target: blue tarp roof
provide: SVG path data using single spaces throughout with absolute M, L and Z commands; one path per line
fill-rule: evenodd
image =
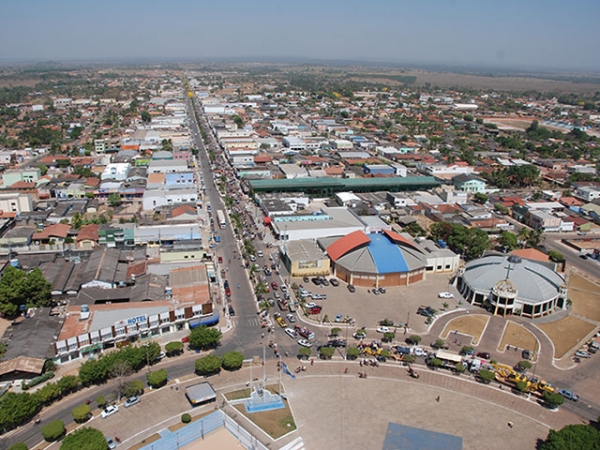
M 393 242 L 383 234 L 374 233 L 367 236 L 372 240 L 369 244 L 369 250 L 372 256 L 378 271 L 381 274 L 403 272 L 408 272 L 409 268 L 405 259 L 397 244 Z

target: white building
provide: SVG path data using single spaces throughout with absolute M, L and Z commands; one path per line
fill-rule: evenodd
M 33 205 L 32 200 L 30 195 L 20 193 L 16 192 L 11 192 L 9 193 L 0 193 L 0 210 L 7 212 L 17 212 L 15 213 L 31 212 L 33 209 Z
M 121 181 L 125 180 L 128 176 L 131 169 L 131 163 L 112 163 L 107 165 L 101 175 L 101 180 L 107 180 L 112 179 Z

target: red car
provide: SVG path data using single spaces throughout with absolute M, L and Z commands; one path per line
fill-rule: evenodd
M 182 338 L 181 341 L 183 343 L 189 343 L 189 336 L 186 336 Z
M 222 264 L 223 262 L 223 258 L 224 257 L 220 256 L 218 258 L 218 263 Z
M 322 308 L 320 306 L 316 306 L 314 307 L 309 309 L 309 313 L 312 315 L 316 315 L 321 313 Z
M 273 290 L 277 290 L 279 287 L 278 283 L 274 281 L 274 282 L 271 283 L 271 285 L 273 289 Z

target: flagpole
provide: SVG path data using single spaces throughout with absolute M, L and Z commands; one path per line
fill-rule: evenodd
M 282 392 L 281 388 L 282 384 L 282 377 L 283 367 L 281 355 L 280 353 L 279 356 L 280 367 L 279 374 L 279 394 L 281 397 L 281 392 Z

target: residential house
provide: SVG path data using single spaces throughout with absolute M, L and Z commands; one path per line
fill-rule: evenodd
M 471 193 L 481 193 L 486 191 L 486 185 L 485 181 L 471 174 L 461 174 L 452 178 L 452 182 L 457 190 Z
M 75 239 L 76 244 L 78 249 L 87 250 L 96 248 L 98 246 L 99 238 L 99 232 L 100 225 L 96 224 L 89 224 L 83 226 L 79 231 Z

